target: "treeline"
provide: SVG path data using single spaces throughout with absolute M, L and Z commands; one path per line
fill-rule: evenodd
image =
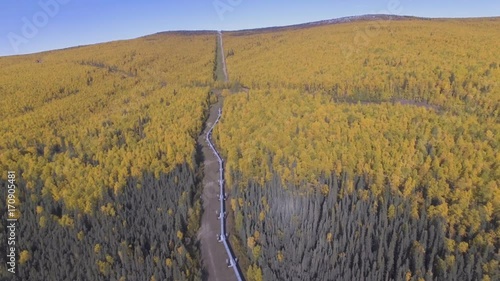
M 126 186 L 117 195 L 109 188 L 96 203 L 92 211 L 95 215 L 85 214 L 77 210 L 68 209 L 63 200 L 55 201 L 50 193 L 43 192 L 43 185 L 38 185 L 31 190 L 18 190 L 22 216 L 19 221 L 18 235 L 19 255 L 17 272 L 19 280 L 200 280 L 202 275 L 196 236 L 199 225 L 201 206 L 199 200 L 201 188 L 196 172 L 187 163 L 178 166 L 168 174 L 163 173 L 157 178 L 150 172 L 144 172 L 140 178 L 128 177 Z M 2 213 L 2 220 L 7 220 L 6 213 Z M 19 185 L 24 186 L 26 182 L 20 181 Z M 0 235 L 6 240 L 3 230 Z M 1 247 L 5 252 L 5 243 Z
M 233 187 L 231 205 L 235 215 L 235 227 L 239 238 L 247 247 L 247 254 L 252 264 L 247 271 L 247 280 L 496 280 L 500 277 L 498 248 L 488 243 L 477 243 L 477 237 L 471 233 L 453 235 L 448 232 L 444 218 L 439 216 L 430 216 L 425 210 L 436 203 L 429 199 L 425 200 L 424 207 L 415 214 L 414 209 L 417 203 L 412 199 L 415 194 L 404 197 L 386 188 L 379 196 L 369 190 L 369 183 L 365 177 L 355 177 L 352 183 L 346 174 L 339 176 L 332 174 L 319 177 L 317 186 L 299 185 L 283 185 L 279 177 L 275 176 L 263 185 L 250 181 L 245 188 Z M 481 232 L 488 232 L 494 228 L 494 224 L 481 222 Z

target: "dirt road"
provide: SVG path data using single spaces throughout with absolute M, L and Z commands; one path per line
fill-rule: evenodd
M 203 183 L 204 189 L 202 195 L 204 213 L 201 220 L 201 227 L 198 236 L 201 246 L 203 265 L 207 275 L 205 280 L 212 281 L 234 281 L 236 278 L 233 269 L 227 267 L 225 260 L 227 259 L 227 254 L 223 244 L 217 241 L 217 234 L 220 234 L 220 223 L 215 212 L 220 209 L 220 203 L 217 196 L 219 192 L 218 176 L 219 167 L 217 159 L 206 142 L 205 135 L 217 118 L 219 108 L 223 105 L 220 99 L 219 102 L 211 106 L 209 118 L 206 123 L 205 129 L 198 139 L 198 143 L 202 145 L 202 152 L 204 159 L 204 174 Z
M 222 32 L 219 31 L 218 34 L 219 46 L 219 50 L 218 50 L 220 53 L 222 61 L 222 67 L 224 75 L 224 82 L 228 82 L 229 81 L 226 64 L 225 59 L 225 55 L 223 45 Z

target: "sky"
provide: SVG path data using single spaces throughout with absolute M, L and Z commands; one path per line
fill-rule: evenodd
M 234 30 L 287 25 L 364 14 L 390 14 L 429 17 L 483 17 L 500 16 L 500 0 L 323 0 L 319 1 L 291 0 L 141 0 L 0 0 L 0 56 L 16 55 L 124 39 L 130 39 L 163 31 L 178 30 Z

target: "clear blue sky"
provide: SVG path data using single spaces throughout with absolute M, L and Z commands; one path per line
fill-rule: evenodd
M 356 15 L 379 13 L 434 17 L 467 17 L 500 16 L 500 0 L 340 0 L 309 1 L 285 0 L 157 0 L 24 0 L 1 0 L 0 5 L 0 56 L 29 53 L 108 41 L 134 38 L 162 31 L 175 30 L 232 30 L 285 25 Z

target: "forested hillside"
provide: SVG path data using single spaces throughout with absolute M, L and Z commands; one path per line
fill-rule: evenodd
M 19 240 L 20 263 L 19 272 L 22 280 L 199 280 L 201 273 L 198 248 L 195 244 L 201 210 L 199 200 L 199 173 L 196 158 L 196 139 L 201 131 L 208 106 L 215 52 L 215 34 L 165 33 L 133 40 L 109 43 L 25 56 L 0 58 L 0 152 L 1 171 L 17 171 L 19 206 L 21 210 Z M 5 172 L 2 176 L 2 189 L 7 176 Z
M 398 99 L 409 99 L 460 111 L 475 112 L 494 117 L 500 116 L 498 85 L 500 75 L 498 54 L 496 46 L 500 45 L 500 18 L 486 19 L 371 21 L 365 21 L 275 32 L 255 33 L 235 32 L 225 36 L 228 70 L 233 79 L 252 89 L 265 89 L 269 87 L 292 88 L 315 93 L 323 93 L 337 100 L 357 100 L 374 101 Z
M 500 125 L 498 121 L 500 105 L 500 72 L 497 51 L 500 19 L 476 19 L 472 20 L 409 20 L 386 22 L 359 22 L 257 33 L 238 32 L 225 34 L 225 46 L 229 73 L 235 85 L 245 86 L 244 92 L 225 97 L 223 119 L 214 134 L 227 161 L 226 178 L 232 188 L 232 206 L 238 243 L 246 247 L 249 260 L 246 271 L 249 280 L 349 280 L 357 279 L 393 280 L 495 280 L 499 278 L 500 242 Z M 359 41 L 360 34 L 374 34 L 365 45 Z

